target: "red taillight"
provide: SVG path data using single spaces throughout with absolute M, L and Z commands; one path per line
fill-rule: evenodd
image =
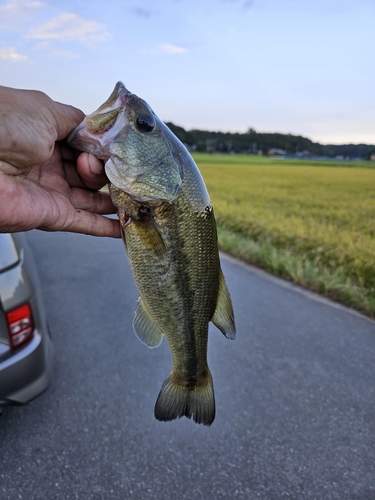
M 7 313 L 6 314 L 8 325 L 10 337 L 11 347 L 15 349 L 30 339 L 33 334 L 34 328 L 31 312 L 30 306 L 27 304 L 22 305 L 22 306 Z

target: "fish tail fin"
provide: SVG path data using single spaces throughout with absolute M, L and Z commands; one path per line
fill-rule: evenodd
M 193 387 L 188 387 L 178 384 L 173 381 L 173 371 L 164 382 L 155 405 L 155 418 L 160 421 L 170 421 L 184 416 L 190 419 L 191 417 L 197 423 L 209 426 L 212 424 L 215 418 L 215 403 L 213 383 L 211 373 L 207 367 L 207 375 L 205 378 L 204 384 L 200 384 Z

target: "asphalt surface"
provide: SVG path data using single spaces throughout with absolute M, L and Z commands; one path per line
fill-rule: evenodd
M 52 234 L 34 231 L 28 237 L 39 266 L 56 353 L 53 385 L 43 394 L 26 406 L 6 408 L 0 420 L 0 499 L 156 499 L 165 500 L 188 499 L 339 499 L 362 500 L 375 498 L 375 322 L 223 256 L 222 265 L 234 303 L 238 333 L 236 341 L 229 341 L 213 326 L 209 332 L 209 362 L 215 385 L 217 416 L 211 428 L 200 426 L 185 418 L 169 423 L 160 423 L 153 418 L 153 409 L 161 384 L 170 371 L 171 359 L 166 339 L 158 349 L 149 349 L 137 340 L 130 327 L 137 297 L 121 241 L 68 234 Z

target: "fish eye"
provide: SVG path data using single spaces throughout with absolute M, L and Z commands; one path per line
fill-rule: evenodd
M 153 116 L 146 114 L 142 114 L 137 118 L 136 123 L 137 128 L 140 132 L 145 133 L 150 132 L 154 129 L 155 125 L 155 120 Z

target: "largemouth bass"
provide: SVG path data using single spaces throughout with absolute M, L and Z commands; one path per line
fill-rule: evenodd
M 155 418 L 166 422 L 184 416 L 202 424 L 211 425 L 215 417 L 215 402 L 212 378 L 207 362 L 208 325 L 211 320 L 228 339 L 235 339 L 235 327 L 232 303 L 220 265 L 215 219 L 211 202 L 200 172 L 187 150 L 164 123 L 158 118 L 146 102 L 130 92 L 119 81 L 108 100 L 74 130 L 68 140 L 73 147 L 93 154 L 105 161 L 105 170 L 109 180 L 110 195 L 117 210 L 130 267 L 140 295 L 133 320 L 133 328 L 138 338 L 149 347 L 157 347 L 165 334 L 171 350 L 173 363 L 172 372 L 163 384 L 155 406 Z

